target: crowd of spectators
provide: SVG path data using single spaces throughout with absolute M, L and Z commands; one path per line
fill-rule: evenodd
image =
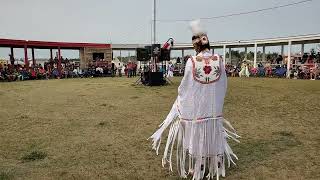
M 247 68 L 248 76 L 253 77 L 275 77 L 279 78 L 286 77 L 287 73 L 287 59 L 282 59 L 284 58 L 280 55 L 275 59 L 270 61 L 264 64 L 258 63 L 256 69 L 251 62 L 245 61 L 236 65 L 232 65 L 227 63 L 225 67 L 227 75 L 233 77 L 241 76 L 241 71 L 242 73 L 243 68 Z M 295 79 L 320 79 L 320 53 L 314 54 L 309 54 L 305 53 L 302 57 L 294 57 L 293 62 L 288 70 L 290 70 L 289 74 L 290 78 Z
M 126 64 L 119 63 L 117 65 L 111 62 L 100 62 L 90 63 L 88 67 L 84 69 L 80 69 L 79 64 L 67 59 L 62 59 L 61 73 L 60 74 L 57 65 L 58 58 L 51 59 L 43 65 L 39 64 L 28 66 L 17 64 L 0 64 L 0 81 L 14 81 L 42 79 L 68 78 L 109 77 L 122 76 L 124 71 L 124 75 L 129 78 L 134 77 L 138 74 L 147 70 L 140 68 L 138 69 L 137 63 L 133 62 L 129 62 Z M 286 77 L 287 73 L 287 64 L 286 60 L 280 54 L 277 58 L 266 63 L 259 63 L 254 68 L 252 62 L 248 61 L 244 61 L 235 65 L 227 63 L 225 69 L 228 76 L 234 77 L 241 76 L 243 72 L 248 77 L 275 77 L 279 78 Z M 294 58 L 293 63 L 290 67 L 290 78 L 295 79 L 320 79 L 320 53 L 308 54 L 305 53 L 303 56 Z M 173 69 L 174 76 L 179 76 L 183 75 L 184 69 L 183 63 L 171 64 L 171 67 L 165 67 L 159 66 L 159 71 L 163 71 L 167 74 L 169 69 Z
M 47 62 L 44 63 L 44 65 L 40 64 L 25 65 L 10 63 L 12 64 L 0 64 L 0 81 L 10 81 L 29 80 L 42 79 L 63 78 L 76 77 L 77 75 L 75 72 L 76 66 L 77 65 L 67 59 L 68 58 L 64 59 L 62 57 L 62 62 L 63 66 L 61 68 L 61 73 L 59 73 L 59 68 L 58 70 L 57 63 L 58 59 L 56 57 L 55 59 L 51 59 Z
M 124 67 L 125 76 L 129 77 L 127 78 L 136 77 L 137 75 L 137 67 L 138 67 L 136 63 L 132 62 L 128 62 Z
M 89 63 L 88 67 L 80 70 L 79 63 L 74 62 L 67 59 L 62 58 L 61 63 L 61 71 L 59 71 L 57 64 L 58 59 L 56 57 L 55 59 L 51 59 L 43 65 L 39 64 L 33 64 L 29 66 L 11 63 L 12 64 L 0 64 L 0 81 L 13 81 L 50 79 L 75 78 L 101 77 L 113 77 L 117 76 L 122 77 L 123 71 L 128 78 L 137 76 L 137 64 L 134 62 L 129 62 L 123 66 L 121 62 L 117 65 L 111 62 L 103 61 L 96 61 L 93 63 Z
M 18 65 L 10 65 L 12 64 L 5 65 L 7 64 L 3 65 L 0 64 L 0 81 L 8 81 L 27 80 L 40 79 L 44 79 L 48 78 L 48 74 L 46 70 L 40 65 L 33 66 L 28 68 L 26 66 Z

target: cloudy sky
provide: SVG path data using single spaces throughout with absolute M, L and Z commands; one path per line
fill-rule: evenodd
M 33 40 L 80 42 L 115 43 L 150 43 L 151 39 L 151 24 L 153 9 L 153 0 L 54 0 L 0 0 L 0 38 L 26 39 Z M 251 14 L 218 19 L 205 20 L 201 21 L 207 30 L 210 41 L 250 39 L 278 37 L 307 34 L 313 34 L 320 33 L 319 12 L 320 4 L 320 0 L 314 0 L 299 5 Z M 162 20 L 167 19 L 171 20 L 178 19 L 193 19 L 211 17 L 254 10 L 282 5 L 302 0 L 199 0 L 195 1 L 187 0 L 157 0 L 157 19 Z M 185 21 L 181 22 L 169 22 L 159 21 L 157 24 L 157 41 L 161 43 L 172 37 L 178 42 L 186 43 L 191 42 L 191 32 L 189 28 L 189 22 Z M 0 57 L 7 56 L 7 50 L 0 49 Z M 19 55 L 20 50 L 17 50 Z

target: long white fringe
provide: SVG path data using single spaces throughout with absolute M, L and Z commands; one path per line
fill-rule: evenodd
M 228 121 L 221 117 L 217 118 L 210 118 L 199 121 L 185 121 L 175 117 L 174 108 L 173 108 L 167 117 L 165 121 L 161 124 L 159 129 L 150 137 L 153 142 L 153 149 L 155 149 L 158 156 L 159 149 L 161 142 L 161 136 L 165 129 L 170 126 L 169 132 L 162 160 L 162 164 L 164 167 L 166 163 L 169 163 L 169 168 L 172 172 L 172 157 L 175 141 L 177 141 L 176 152 L 176 161 L 178 172 L 181 177 L 186 178 L 188 174 L 187 173 L 186 168 L 188 168 L 188 173 L 192 175 L 193 173 L 193 180 L 199 180 L 204 178 L 206 168 L 208 169 L 208 173 L 206 177 L 209 179 L 213 179 L 215 175 L 218 180 L 220 176 L 225 177 L 225 159 L 228 163 L 228 168 L 232 164 L 236 165 L 233 158 L 238 159 L 228 144 L 226 139 L 232 139 L 238 142 L 237 138 L 239 138 L 234 129 Z M 185 163 L 188 158 L 188 164 Z

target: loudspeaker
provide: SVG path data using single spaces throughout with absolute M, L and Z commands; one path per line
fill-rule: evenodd
M 152 44 L 152 48 L 151 46 L 152 50 L 152 57 L 158 57 L 160 55 L 161 47 L 160 49 L 160 44 Z
M 140 61 L 148 61 L 150 59 L 148 53 L 147 49 L 145 48 L 137 48 L 136 51 L 137 55 L 136 53 L 137 57 L 137 60 Z
M 147 54 L 149 58 L 150 59 L 151 59 L 152 53 L 152 46 L 145 46 L 145 49 L 147 50 Z
M 170 59 L 170 50 L 161 48 L 161 51 L 159 61 L 169 61 Z
M 104 59 L 104 53 L 93 53 L 92 56 L 93 60 L 95 61 L 99 60 L 98 61 L 102 59 Z
M 153 86 L 157 86 L 164 85 L 166 81 L 165 80 L 163 76 L 163 72 L 144 72 L 143 76 L 142 80 L 143 79 L 142 83 L 145 85 Z

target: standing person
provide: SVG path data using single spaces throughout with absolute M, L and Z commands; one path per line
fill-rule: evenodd
M 137 64 L 135 63 L 133 63 L 133 77 L 136 77 L 137 68 Z
M 173 65 L 170 61 L 168 67 L 168 72 L 167 77 L 173 77 L 173 73 L 174 69 Z
M 237 159 L 237 157 L 233 152 L 227 142 L 227 138 L 229 137 L 237 141 L 238 136 L 229 122 L 224 119 L 222 114 L 225 94 L 227 87 L 227 79 L 223 62 L 218 54 L 212 54 L 207 35 L 199 27 L 199 20 L 192 23 L 193 36 L 192 42 L 197 55 L 188 59 L 185 70 L 184 76 L 178 89 L 178 95 L 173 105 L 171 110 L 157 131 L 150 137 L 153 142 L 153 148 L 158 153 L 161 137 L 164 131 L 170 126 L 169 133 L 162 161 L 162 165 L 169 163 L 172 172 L 172 159 L 174 143 L 177 142 L 176 155 L 178 171 L 180 176 L 186 178 L 188 174 L 192 175 L 194 180 L 198 180 L 204 178 L 206 169 L 208 173 L 206 177 L 211 178 L 225 176 L 225 161 L 230 165 L 230 162 L 234 163 L 233 158 Z M 186 171 L 185 167 L 188 167 L 188 171 Z
M 316 63 L 320 63 L 320 52 L 318 52 L 316 56 Z
M 126 77 L 131 78 L 132 76 L 132 63 L 130 62 L 128 62 L 127 66 L 128 72 L 128 76 Z
M 283 58 L 282 55 L 278 55 L 278 57 L 276 59 L 277 64 L 279 64 L 283 62 Z
M 122 63 L 119 63 L 118 70 L 119 77 L 122 77 L 122 68 L 123 68 L 121 64 Z
M 131 73 L 131 77 L 135 77 L 135 63 L 133 62 L 131 62 L 131 70 L 132 68 Z
M 116 68 L 114 63 L 112 63 L 111 66 L 111 76 L 114 77 L 115 77 L 116 72 Z
M 13 54 L 9 54 L 9 57 L 11 65 L 14 65 L 14 61 L 15 61 Z
M 125 76 L 129 75 L 128 74 L 128 67 L 129 66 L 125 65 L 125 70 L 124 68 Z

